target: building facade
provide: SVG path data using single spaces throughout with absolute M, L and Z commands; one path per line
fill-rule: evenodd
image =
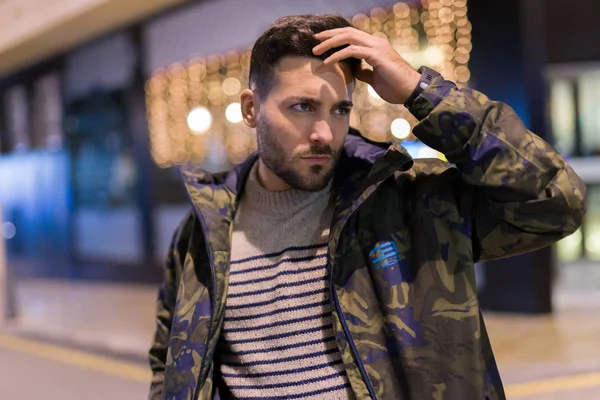
M 576 42 L 577 29 L 571 21 L 585 21 L 580 26 L 598 30 L 589 20 L 596 3 L 582 0 L 577 12 L 557 0 L 504 1 L 502 5 L 460 0 L 418 0 L 402 2 L 379 0 L 308 0 L 303 2 L 274 0 L 170 1 L 146 1 L 142 11 L 136 1 L 62 1 L 63 19 L 48 14 L 35 24 L 18 23 L 37 29 L 37 36 L 23 31 L 0 41 L 0 198 L 4 216 L 3 230 L 9 255 L 22 274 L 155 281 L 160 279 L 160 266 L 174 228 L 189 207 L 172 165 L 194 161 L 211 170 L 228 169 L 256 146 L 251 132 L 247 132 L 230 106 L 246 83 L 248 52 L 256 37 L 277 17 L 293 14 L 337 12 L 353 20 L 360 28 L 389 39 L 414 65 L 431 64 L 459 83 L 471 85 L 496 99 L 509 103 L 533 130 L 555 143 L 590 183 L 590 211 L 584 229 L 559 244 L 557 253 L 562 262 L 599 258 L 600 211 L 594 208 L 597 154 L 600 147 L 595 97 L 600 87 L 597 34 L 584 44 Z M 415 123 L 403 108 L 386 106 L 364 85 L 357 90 L 359 108 L 353 115 L 353 124 L 373 134 L 375 139 L 401 140 L 415 157 L 441 156 L 416 142 L 405 127 Z M 20 3 L 20 11 L 40 10 L 33 0 L 0 3 L 2 17 L 8 15 L 6 5 Z M 121 17 L 104 24 L 97 22 L 114 10 L 118 6 Z M 203 116 L 210 114 L 209 128 Z

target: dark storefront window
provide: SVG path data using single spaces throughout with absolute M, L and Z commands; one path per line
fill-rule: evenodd
M 0 201 L 6 226 L 10 227 L 10 234 L 7 238 L 6 247 L 9 261 L 22 274 L 44 274 L 53 269 L 65 268 L 69 256 L 68 164 L 68 158 L 63 149 L 61 71 L 60 62 L 55 60 L 21 72 L 17 75 L 5 78 L 0 89 L 0 135 L 2 155 L 0 159 Z
M 581 151 L 583 156 L 600 156 L 600 71 L 592 73 L 588 73 L 583 75 L 577 79 L 578 104 L 579 112 L 578 116 L 581 126 Z
M 576 141 L 576 128 L 575 93 L 575 85 L 573 81 L 569 79 L 557 79 L 551 82 L 549 90 L 550 96 L 550 117 L 555 146 L 560 153 L 566 156 L 573 155 L 575 151 Z
M 33 84 L 30 99 L 31 97 L 32 110 L 36 110 L 31 116 L 31 137 L 32 147 L 38 149 L 47 149 L 53 151 L 61 149 L 63 144 L 63 112 L 61 90 L 60 86 L 61 82 L 58 74 L 49 74 L 42 77 Z
M 26 86 L 22 85 L 15 85 L 6 92 L 4 99 L 8 143 L 9 150 L 18 152 L 27 150 L 30 146 L 29 123 L 29 111 L 28 96 Z
M 584 226 L 583 227 L 583 238 L 585 253 L 588 259 L 596 261 L 600 261 L 600 185 L 590 185 L 588 188 L 588 209 Z
M 559 242 L 557 247 L 559 260 L 563 262 L 575 262 L 582 259 L 594 261 L 600 261 L 600 183 L 600 148 L 600 73 L 600 66 L 597 71 L 589 70 L 578 72 L 575 67 L 568 69 L 563 67 L 562 71 L 549 79 L 550 94 L 548 112 L 553 135 L 555 147 L 575 165 L 581 160 L 585 161 L 586 169 L 586 176 L 588 188 L 588 195 L 587 199 L 588 209 L 582 228 L 570 236 Z M 594 176 L 596 170 L 599 176 Z M 597 163 L 597 168 L 593 166 Z
M 549 119 L 557 149 L 564 155 L 579 157 L 600 156 L 600 101 L 600 70 L 596 72 L 588 72 L 580 74 L 554 78 L 550 80 Z
M 137 207 L 138 176 L 133 151 L 133 142 L 130 134 L 123 90 L 103 91 L 92 92 L 68 105 L 65 126 L 70 153 L 72 158 L 71 167 L 72 188 L 74 195 L 75 252 L 80 262 L 92 262 L 126 264 L 137 264 L 142 257 L 143 249 L 139 232 L 141 216 Z
M 133 205 L 135 201 L 135 192 L 136 172 L 132 156 L 131 141 L 127 133 L 127 122 L 120 92 L 96 93 L 71 104 L 66 122 L 70 148 L 73 159 L 72 165 L 75 202 L 77 207 L 85 208 L 106 209 L 126 205 Z

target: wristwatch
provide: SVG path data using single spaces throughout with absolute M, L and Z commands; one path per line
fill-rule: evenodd
M 432 82 L 436 77 L 441 75 L 439 73 L 425 66 L 421 66 L 418 71 L 421 75 L 420 79 L 417 86 L 408 99 L 405 103 L 405 107 L 410 108 L 415 100 Z

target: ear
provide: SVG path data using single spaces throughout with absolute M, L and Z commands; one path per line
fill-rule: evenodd
M 246 125 L 251 128 L 256 128 L 256 115 L 258 111 L 257 106 L 258 101 L 257 94 L 253 91 L 249 89 L 245 89 L 240 96 L 241 108 L 243 120 Z

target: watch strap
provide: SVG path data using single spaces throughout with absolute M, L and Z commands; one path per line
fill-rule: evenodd
M 432 82 L 436 77 L 440 75 L 439 73 L 425 66 L 423 66 L 418 69 L 418 71 L 421 75 L 421 76 L 416 88 L 414 89 L 409 98 L 404 105 L 408 108 L 410 108 L 416 99 Z

